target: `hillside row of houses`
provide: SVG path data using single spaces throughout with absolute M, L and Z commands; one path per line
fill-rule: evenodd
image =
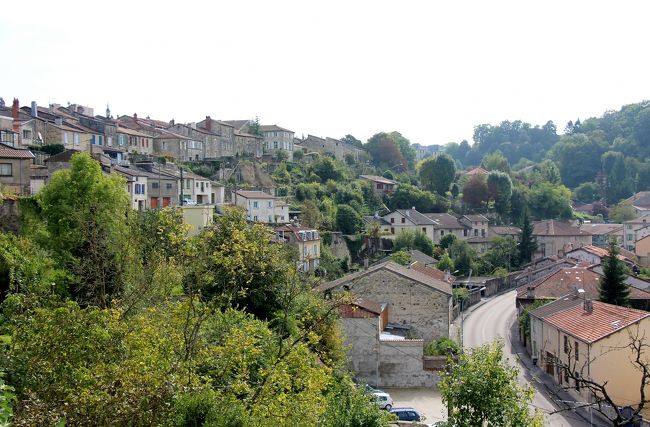
M 0 99 L 0 142 L 16 148 L 60 144 L 69 149 L 105 154 L 118 164 L 128 161 L 131 154 L 154 155 L 176 161 L 203 161 L 245 156 L 259 158 L 265 155 L 273 155 L 282 149 L 291 160 L 295 151 L 325 153 L 331 154 L 341 161 L 349 154 L 357 161 L 364 151 L 334 138 L 321 138 L 311 135 L 303 139 L 295 138 L 295 132 L 277 125 L 260 125 L 250 120 L 217 120 L 207 116 L 199 121 L 188 123 L 177 123 L 173 120 L 165 121 L 142 117 L 137 114 L 113 117 L 108 106 L 104 115 L 95 115 L 93 108 L 74 104 L 66 106 L 51 104 L 47 107 L 40 107 L 33 101 L 29 107 L 21 106 L 16 98 L 10 108 Z

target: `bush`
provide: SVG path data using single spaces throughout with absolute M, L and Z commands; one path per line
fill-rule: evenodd
M 424 349 L 424 354 L 428 356 L 440 356 L 455 355 L 459 354 L 461 350 L 459 345 L 454 341 L 449 338 L 442 338 L 436 341 L 433 341 L 427 344 Z

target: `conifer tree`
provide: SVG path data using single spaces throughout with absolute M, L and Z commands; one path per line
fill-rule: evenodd
M 625 306 L 629 305 L 629 295 L 630 291 L 629 286 L 626 282 L 627 276 L 626 268 L 623 262 L 618 259 L 619 250 L 615 240 L 611 239 L 609 243 L 609 252 L 607 256 L 603 258 L 603 275 L 600 279 L 600 301 L 621 306 Z
M 526 210 L 525 208 L 522 217 L 522 223 L 521 227 L 522 231 L 519 246 L 520 257 L 519 258 L 521 264 L 526 264 L 524 263 L 530 262 L 533 254 L 537 248 L 537 242 L 535 237 L 533 234 L 533 226 L 530 220 L 527 208 Z

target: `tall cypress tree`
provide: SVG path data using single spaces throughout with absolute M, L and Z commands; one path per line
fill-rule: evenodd
M 527 208 L 524 208 L 522 216 L 521 227 L 522 231 L 519 245 L 520 263 L 523 264 L 530 262 L 533 254 L 537 248 L 537 243 L 536 238 L 533 234 L 533 226 L 530 220 Z
M 615 240 L 611 239 L 609 243 L 609 254 L 603 258 L 603 275 L 600 279 L 600 301 L 621 306 L 629 306 L 629 296 L 630 292 L 629 285 L 624 282 L 628 276 L 625 264 L 617 258 L 619 250 Z

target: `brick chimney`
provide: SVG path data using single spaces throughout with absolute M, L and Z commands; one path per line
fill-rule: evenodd
M 584 311 L 587 313 L 592 313 L 593 311 L 593 301 L 588 299 L 586 299 L 583 304 L 584 306 Z
M 205 127 L 207 131 L 211 131 L 211 118 L 208 114 L 208 116 L 206 116 L 206 122 Z
M 138 121 L 137 113 L 134 113 L 133 116 L 134 121 L 137 123 Z
M 12 117 L 13 121 L 12 125 L 13 131 L 19 135 L 19 143 L 20 145 L 22 136 L 19 131 L 20 131 L 20 126 L 18 121 L 19 119 L 19 111 L 20 107 L 19 104 L 19 100 L 16 98 L 14 98 L 12 106 Z

